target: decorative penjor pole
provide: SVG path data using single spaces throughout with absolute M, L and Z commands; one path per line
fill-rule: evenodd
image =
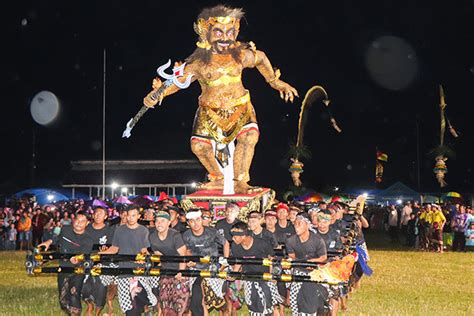
M 311 156 L 309 150 L 304 145 L 303 140 L 305 127 L 307 120 L 309 108 L 317 101 L 323 98 L 323 102 L 330 121 L 332 126 L 339 134 L 342 130 L 338 125 L 329 108 L 330 101 L 326 90 L 321 86 L 316 85 L 308 90 L 302 103 L 298 123 L 298 132 L 296 144 L 290 149 L 291 161 L 292 162 L 289 169 L 293 183 L 296 187 L 300 187 L 302 183 L 300 175 L 303 171 L 304 164 L 299 160 L 302 158 L 308 158 Z
M 447 186 L 447 182 L 444 179 L 445 175 L 448 171 L 447 167 L 446 162 L 449 156 L 454 156 L 454 152 L 444 143 L 445 137 L 446 124 L 450 132 L 453 137 L 457 139 L 458 134 L 451 124 L 446 114 L 446 109 L 447 105 L 445 101 L 445 96 L 443 87 L 440 84 L 439 88 L 440 92 L 440 143 L 438 147 L 433 150 L 435 157 L 435 167 L 432 169 L 440 186 L 443 187 Z

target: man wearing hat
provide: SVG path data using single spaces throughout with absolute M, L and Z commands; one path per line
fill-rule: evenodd
M 175 206 L 168 206 L 167 209 L 169 211 L 170 217 L 170 227 L 177 231 L 181 233 L 185 232 L 187 229 L 186 225 L 181 222 L 179 218 L 179 217 L 183 212 L 184 211 L 180 208 Z
M 266 229 L 262 227 L 262 216 L 260 212 L 256 211 L 251 211 L 248 215 L 248 224 L 249 234 L 254 238 L 261 239 L 271 245 L 272 249 L 276 248 L 278 245 L 277 241 L 273 233 Z
M 277 218 L 278 220 L 276 226 L 276 237 L 279 244 L 285 243 L 287 239 L 295 234 L 295 229 L 292 223 L 288 220 L 289 212 L 289 208 L 287 204 L 283 203 L 279 203 L 276 207 Z
M 183 233 L 183 240 L 187 248 L 187 255 L 200 256 L 211 256 L 215 257 L 219 255 L 219 244 L 223 247 L 224 256 L 229 257 L 230 248 L 229 243 L 222 234 L 217 233 L 216 229 L 209 227 L 204 227 L 202 221 L 202 212 L 198 209 L 190 209 L 186 215 L 190 229 Z M 224 308 L 225 302 L 222 289 L 224 280 L 212 278 L 203 279 L 197 276 L 192 286 L 190 308 L 193 315 L 208 315 L 208 310 L 213 308 L 220 309 Z M 191 262 L 189 262 L 188 267 L 201 270 L 210 268 L 209 265 Z
M 274 282 L 259 280 L 257 281 L 243 281 L 245 297 L 245 301 L 248 307 L 250 315 L 271 315 L 278 304 L 284 302 L 280 296 Z M 233 256 L 237 257 L 254 258 L 267 258 L 273 256 L 274 254 L 271 244 L 260 238 L 254 238 L 246 223 L 240 222 L 233 225 L 230 232 L 233 238 L 232 251 Z M 262 265 L 239 265 L 237 264 L 233 266 L 233 271 L 247 273 L 266 273 L 271 272 L 269 268 Z M 254 220 L 256 217 L 250 217 L 249 220 Z
M 331 218 L 331 213 L 328 211 L 323 211 L 318 213 L 317 218 L 318 218 L 317 229 L 318 235 L 324 240 L 326 247 L 327 252 L 339 252 L 342 248 L 342 243 L 340 235 L 335 229 L 330 226 Z
M 93 222 L 86 227 L 86 232 L 93 239 L 94 245 L 94 250 L 106 250 L 111 245 L 115 229 L 104 222 L 107 220 L 107 210 L 103 207 L 99 206 L 94 208 L 93 216 Z M 82 291 L 82 299 L 88 303 L 88 314 L 92 314 L 95 306 L 96 314 L 100 314 L 106 303 L 107 287 L 102 284 L 99 276 L 94 276 L 88 275 L 84 281 L 84 285 Z
M 312 225 L 308 213 L 300 213 L 295 220 L 295 228 L 296 234 L 288 238 L 286 245 L 287 252 L 289 257 L 294 260 L 305 260 L 311 262 L 317 262 L 321 263 L 326 262 L 327 258 L 326 246 L 322 238 L 310 230 Z M 292 282 L 290 288 L 290 306 L 293 315 L 300 315 L 300 313 L 315 315 L 319 309 L 323 308 L 328 299 L 328 294 L 326 289 L 320 284 L 309 282 Z M 309 271 L 304 268 L 299 268 L 295 269 L 295 274 L 308 275 Z
M 185 256 L 187 250 L 182 237 L 180 233 L 170 227 L 171 216 L 167 210 L 160 210 L 155 213 L 155 228 L 151 230 L 149 238 L 150 243 L 153 253 L 157 255 L 174 256 Z M 161 276 L 159 282 L 159 286 L 155 292 L 159 292 L 158 296 L 159 300 L 159 307 L 164 315 L 181 315 L 187 310 L 189 303 L 189 288 L 182 278 L 181 273 L 173 277 Z M 186 263 L 172 263 L 164 262 L 160 264 L 162 269 L 182 270 L 186 268 Z

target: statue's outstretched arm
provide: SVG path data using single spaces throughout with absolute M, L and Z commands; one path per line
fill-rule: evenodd
M 250 42 L 250 49 L 245 50 L 244 61 L 244 66 L 251 68 L 256 67 L 271 87 L 280 92 L 280 97 L 285 100 L 286 103 L 288 101 L 293 102 L 295 96 L 299 96 L 297 90 L 293 87 L 284 81 L 279 79 L 281 74 L 279 69 L 274 69 L 271 64 L 270 60 L 269 60 L 264 52 L 259 50 L 256 50 L 254 44 Z
M 158 102 L 161 103 L 164 98 L 176 92 L 181 89 L 181 88 L 173 84 L 165 88 L 164 92 L 160 96 L 158 99 L 151 98 L 151 95 L 161 87 L 163 82 L 157 77 L 153 79 L 152 86 L 152 90 L 144 99 L 144 104 L 148 107 L 154 107 Z M 195 81 L 197 78 L 197 74 L 195 70 L 196 66 L 192 63 L 185 66 L 183 75 L 177 79 L 180 83 L 184 83 L 188 77 L 188 76 L 192 75 L 191 82 Z M 180 66 L 182 64 L 177 62 L 174 65 L 175 68 Z

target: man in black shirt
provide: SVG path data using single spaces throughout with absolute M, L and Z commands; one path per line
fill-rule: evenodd
M 155 229 L 152 230 L 149 237 L 151 248 L 154 254 L 158 255 L 173 256 L 185 256 L 187 250 L 181 235 L 179 232 L 169 227 L 170 225 L 170 215 L 168 211 L 164 210 L 155 212 Z M 154 289 L 158 289 L 159 307 L 163 315 L 181 315 L 187 310 L 189 302 L 190 290 L 184 279 L 179 272 L 175 277 L 160 276 L 159 287 Z M 186 268 L 186 263 L 177 263 L 161 262 L 161 268 L 164 269 L 182 270 Z
M 228 257 L 230 249 L 228 241 L 212 227 L 204 227 L 202 223 L 202 214 L 200 210 L 196 209 L 190 209 L 186 215 L 190 229 L 183 233 L 183 239 L 187 249 L 187 255 L 200 256 L 219 256 L 218 247 L 222 244 L 224 251 L 224 256 Z M 214 308 L 219 309 L 223 308 L 225 304 L 222 288 L 223 284 L 223 280 L 217 279 L 202 279 L 198 276 L 192 286 L 192 292 L 190 308 L 193 315 L 208 315 L 208 309 Z M 187 267 L 200 269 L 200 270 L 210 268 L 205 264 L 197 264 L 193 262 L 189 262 Z
M 262 227 L 262 216 L 260 212 L 256 211 L 251 211 L 248 215 L 248 227 L 250 235 L 254 238 L 261 239 L 266 242 L 269 243 L 272 249 L 276 248 L 278 245 L 277 241 L 273 233 L 266 229 Z
M 245 301 L 251 314 L 260 315 L 269 315 L 273 313 L 278 304 L 284 302 L 280 296 L 274 282 L 260 281 L 244 281 Z M 247 224 L 242 222 L 234 224 L 230 232 L 233 238 L 232 250 L 233 256 L 245 258 L 267 258 L 274 255 L 273 249 L 270 243 L 260 238 L 254 238 L 248 228 Z M 255 273 L 269 273 L 271 268 L 261 265 L 234 265 L 232 270 L 236 272 L 241 271 L 248 274 Z
M 90 254 L 93 246 L 93 240 L 86 232 L 86 228 L 88 220 L 84 212 L 80 211 L 76 215 L 71 225 L 63 227 L 57 241 L 57 245 L 61 254 Z M 81 303 L 81 293 L 84 279 L 84 275 L 78 275 L 70 273 L 58 273 L 58 282 L 59 300 L 61 308 L 67 313 L 71 315 L 81 315 L 82 308 Z M 72 267 L 79 262 L 74 257 L 67 261 L 60 261 L 60 267 Z M 50 239 L 38 245 L 38 248 L 45 247 L 45 252 L 54 241 Z
M 240 211 L 240 208 L 237 204 L 233 203 L 227 203 L 225 209 L 225 218 L 221 219 L 216 223 L 215 227 L 217 231 L 221 234 L 223 234 L 226 240 L 230 243 L 232 243 L 232 237 L 230 233 L 230 230 L 234 224 L 239 222 L 241 221 L 237 219 L 237 217 Z
M 327 261 L 326 247 L 321 237 L 310 231 L 311 223 L 310 216 L 306 213 L 300 213 L 295 220 L 295 228 L 296 234 L 287 239 L 286 248 L 290 259 L 305 260 L 311 262 L 316 262 L 321 263 Z M 300 315 L 300 313 L 312 314 L 316 314 L 320 308 L 323 308 L 328 299 L 328 294 L 325 288 L 320 284 L 309 282 L 292 282 L 290 289 L 290 304 L 293 315 Z M 300 268 L 295 271 L 296 274 L 301 274 L 306 275 L 310 272 L 306 269 Z
M 127 224 L 116 227 L 111 246 L 107 250 L 99 252 L 102 254 L 113 254 L 136 255 L 139 253 L 146 253 L 147 249 L 150 245 L 149 240 L 149 231 L 145 226 L 138 224 L 140 214 L 137 205 L 130 205 L 127 210 Z M 138 315 L 144 311 L 147 305 L 157 305 L 157 300 L 152 291 L 151 278 L 124 276 L 120 276 L 115 280 L 118 285 L 118 289 L 119 301 L 122 311 L 128 315 Z M 120 268 L 136 268 L 138 264 L 131 262 L 119 262 Z
M 327 252 L 333 254 L 331 255 L 336 256 L 342 253 L 342 247 L 343 249 L 342 241 L 340 235 L 330 224 L 332 217 L 330 211 L 326 210 L 318 213 L 317 217 L 318 221 L 317 230 L 318 235 L 324 240 L 326 247 Z M 332 308 L 331 315 L 337 315 L 339 307 L 339 292 L 340 287 L 336 286 L 328 287 L 330 286 L 325 285 L 326 288 L 330 289 L 330 292 L 334 294 L 330 296 L 330 300 L 329 301 Z
M 331 213 L 328 211 L 320 211 L 317 216 L 318 220 L 317 231 L 319 236 L 324 240 L 326 247 L 327 252 L 332 252 L 330 253 L 338 252 L 342 251 L 342 243 L 340 235 L 334 228 L 330 226 L 331 217 Z
M 110 246 L 113 238 L 114 228 L 106 224 L 105 222 L 107 218 L 107 211 L 102 207 L 95 207 L 93 215 L 93 222 L 87 226 L 86 231 L 92 239 L 94 244 L 93 249 L 104 251 Z M 107 293 L 107 286 L 104 286 L 101 281 L 99 276 L 89 276 L 86 277 L 82 291 L 82 299 L 88 303 L 88 309 L 87 314 L 92 315 L 95 305 L 96 311 L 96 315 L 100 315 L 101 311 L 105 305 Z M 109 311 L 111 307 L 109 304 Z
M 183 211 L 181 209 L 175 206 L 167 206 L 167 210 L 169 211 L 170 215 L 170 228 L 171 228 L 181 233 L 185 232 L 187 229 L 186 225 L 181 222 L 180 219 L 180 215 Z
M 289 212 L 289 206 L 283 203 L 279 203 L 276 208 L 277 217 L 278 221 L 275 227 L 276 229 L 276 237 L 279 244 L 285 244 L 287 239 L 295 234 L 295 229 L 292 223 L 288 220 Z

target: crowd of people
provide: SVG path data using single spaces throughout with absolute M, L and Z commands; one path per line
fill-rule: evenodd
M 82 200 L 64 201 L 52 204 L 48 204 L 41 206 L 34 202 L 25 200 L 17 203 L 16 207 L 0 207 L 0 250 L 24 250 L 31 249 L 44 240 L 53 239 L 57 239 L 63 226 L 71 225 L 77 211 L 83 211 L 90 215 L 93 213 L 93 207 Z M 112 219 L 118 217 L 118 210 L 115 208 L 107 208 L 108 218 Z
M 141 253 L 170 256 L 179 256 L 261 258 L 280 258 L 316 263 L 326 263 L 341 257 L 344 251 L 358 242 L 364 242 L 362 229 L 369 225 L 364 216 L 354 215 L 344 203 L 320 203 L 309 207 L 280 203 L 263 213 L 256 211 L 249 212 L 243 220 L 238 219 L 240 208 L 237 204 L 228 203 L 225 208 L 225 217 L 217 220 L 211 210 L 199 209 L 183 210 L 169 198 L 142 209 L 135 204 L 117 211 L 101 207 L 92 208 L 80 203 L 67 203 L 53 210 L 51 206 L 40 208 L 22 204 L 19 211 L 2 210 L 4 223 L 14 218 L 13 226 L 19 227 L 22 218 L 26 218 L 32 235 L 40 233 L 33 228 L 41 225 L 41 238 L 23 238 L 17 249 L 24 249 L 34 244 L 42 251 L 54 248 L 62 254 L 80 254 L 97 253 L 105 255 L 134 255 Z M 60 306 L 67 314 L 78 315 L 82 313 L 82 301 L 87 302 L 87 315 L 99 314 L 106 309 L 107 316 L 113 312 L 113 299 L 117 296 L 122 311 L 128 315 L 152 314 L 156 312 L 160 315 L 206 315 L 212 310 L 217 310 L 222 315 L 236 315 L 245 303 L 250 315 L 283 315 L 288 308 L 295 315 L 337 314 L 339 309 L 347 309 L 347 299 L 350 293 L 359 287 L 363 269 L 356 263 L 349 284 L 333 285 L 311 282 L 279 282 L 264 280 L 240 281 L 230 277 L 226 279 L 210 278 L 188 278 L 179 273 L 171 277 L 94 276 L 63 272 L 58 274 L 58 285 Z M 160 268 L 179 271 L 211 269 L 209 262 L 162 262 Z M 248 274 L 272 272 L 272 267 L 260 265 L 232 264 L 221 269 Z M 299 267 L 287 272 L 296 275 L 309 275 L 311 268 Z M 59 261 L 62 267 L 71 267 L 79 263 L 73 258 Z M 137 262 L 124 261 L 117 264 L 122 268 L 136 267 Z M 60 230 L 58 234 L 47 226 L 50 222 L 59 224 Z M 71 207 L 78 209 L 71 213 Z
M 407 202 L 401 208 L 393 204 L 387 207 L 384 218 L 384 225 L 393 243 L 404 243 L 406 246 L 424 251 L 433 251 L 441 253 L 447 250 L 454 251 L 466 251 L 474 248 L 474 211 L 470 206 L 463 204 L 454 204 L 446 203 L 442 204 L 428 203 L 422 205 L 416 202 Z

